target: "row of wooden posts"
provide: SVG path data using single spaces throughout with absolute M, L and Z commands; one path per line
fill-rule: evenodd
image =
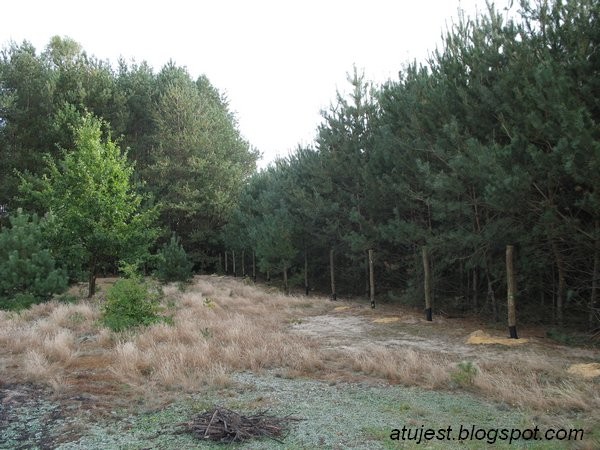
M 508 326 L 510 337 L 514 339 L 518 339 L 516 324 L 516 305 L 515 301 L 516 287 L 516 283 L 514 269 L 514 245 L 506 245 L 506 252 L 507 296 L 508 316 Z M 431 268 L 428 249 L 424 246 L 422 249 L 422 257 L 424 272 L 425 317 L 428 322 L 433 320 L 431 285 Z M 369 291 L 369 297 L 371 308 L 375 308 L 374 256 L 374 252 L 371 248 L 368 253 Z M 334 252 L 332 248 L 329 255 L 330 261 L 331 300 L 337 300 L 335 277 Z M 309 296 L 308 269 L 308 259 L 305 252 L 304 269 L 304 275 L 305 293 Z M 237 276 L 235 252 L 233 249 L 231 253 L 232 271 L 234 276 Z M 243 277 L 247 276 L 245 264 L 245 252 L 241 251 L 241 269 Z M 253 251 L 252 256 L 252 279 L 256 282 L 256 267 L 255 254 Z M 283 271 L 285 293 L 289 293 L 287 271 L 287 267 Z M 228 251 L 224 252 L 224 264 L 225 274 L 229 273 L 228 260 Z M 270 271 L 267 269 L 267 281 L 270 281 Z M 223 267 L 220 254 L 219 258 L 221 267 Z
M 508 326 L 510 338 L 518 339 L 516 324 L 516 304 L 515 300 L 516 290 L 516 281 L 514 267 L 514 245 L 506 245 L 506 267 L 507 289 Z M 427 321 L 432 321 L 432 307 L 431 284 L 431 268 L 429 260 L 429 253 L 427 247 L 422 247 L 422 256 L 424 271 L 424 279 L 425 313 Z

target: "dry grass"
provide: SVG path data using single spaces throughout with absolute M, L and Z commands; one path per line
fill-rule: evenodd
M 528 407 L 543 411 L 558 410 L 569 410 L 590 411 L 600 407 L 600 393 L 594 383 L 568 374 L 566 367 L 557 365 L 553 359 L 543 354 L 528 353 L 502 361 L 479 362 L 479 372 L 475 378 L 475 387 L 486 396 L 515 406 Z
M 118 342 L 114 349 L 114 362 L 110 368 L 116 377 L 131 384 L 155 384 L 163 387 L 190 390 L 194 390 L 201 384 L 224 384 L 228 382 L 227 373 L 244 370 L 259 371 L 269 368 L 284 367 L 296 371 L 309 372 L 322 367 L 320 351 L 315 340 L 293 336 L 286 332 L 287 320 L 291 317 L 306 313 L 306 299 L 276 295 L 267 295 L 260 289 L 235 281 L 216 279 L 209 281 L 201 279 L 187 292 L 183 293 L 173 290 L 166 290 L 166 294 L 177 303 L 173 317 L 173 325 L 157 324 L 147 328 Z M 310 309 L 320 310 L 319 300 Z
M 214 277 L 197 277 L 184 293 L 175 284 L 164 287 L 164 306 L 173 320 L 173 325 L 162 323 L 145 328 L 116 334 L 100 325 L 100 301 L 84 301 L 74 304 L 62 304 L 54 301 L 34 306 L 19 313 L 0 312 L 0 359 L 3 367 L 12 367 L 6 381 L 24 380 L 44 383 L 62 392 L 73 385 L 80 389 L 82 376 L 88 383 L 112 381 L 113 386 L 123 382 L 142 390 L 197 390 L 199 386 L 224 386 L 230 383 L 229 375 L 234 371 L 248 370 L 257 371 L 273 368 L 283 368 L 291 372 L 307 374 L 323 368 L 321 351 L 315 339 L 290 335 L 286 330 L 291 319 L 329 310 L 329 304 L 323 299 L 306 299 L 266 292 L 252 285 L 245 285 L 241 281 Z M 103 362 L 94 365 L 94 359 Z
M 47 384 L 59 392 L 73 390 L 110 396 L 123 395 L 117 388 L 125 383 L 132 392 L 160 393 L 195 391 L 207 386 L 222 387 L 231 383 L 230 376 L 233 372 L 247 370 L 258 372 L 268 369 L 278 369 L 285 376 L 309 376 L 340 380 L 361 376 L 384 379 L 390 382 L 436 389 L 453 388 L 452 379 L 461 355 L 442 354 L 429 348 L 400 348 L 374 344 L 327 347 L 316 337 L 290 332 L 291 325 L 313 315 L 347 313 L 361 316 L 368 323 L 402 327 L 405 322 L 383 320 L 368 309 L 335 305 L 323 298 L 284 296 L 235 279 L 200 276 L 183 292 L 174 285 L 164 287 L 166 313 L 172 316 L 172 324 L 159 323 L 149 327 L 116 334 L 100 325 L 100 300 L 83 300 L 76 304 L 44 303 L 18 313 L 0 312 L 0 364 L 7 381 L 32 381 Z M 595 381 L 567 373 L 569 361 L 557 362 L 534 348 L 511 350 L 511 357 L 481 358 L 475 361 L 477 372 L 467 389 L 484 397 L 537 410 L 575 410 L 592 411 L 600 406 L 600 396 Z
M 449 384 L 451 363 L 447 357 L 437 353 L 418 352 L 411 349 L 401 350 L 371 345 L 361 349 L 352 349 L 346 350 L 346 356 L 355 370 L 371 375 L 384 378 L 393 383 L 408 385 L 418 385 L 432 389 L 439 388 L 447 388 Z

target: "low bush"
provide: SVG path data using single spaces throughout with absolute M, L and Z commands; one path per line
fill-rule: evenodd
M 478 372 L 477 367 L 470 361 L 463 361 L 458 363 L 457 367 L 451 374 L 451 380 L 458 386 L 463 387 L 467 387 L 473 385 Z
M 125 278 L 117 281 L 107 292 L 107 299 L 103 309 L 103 323 L 113 331 L 122 331 L 129 328 L 137 326 L 146 326 L 166 319 L 158 314 L 160 309 L 158 301 L 160 297 L 159 293 L 151 290 L 147 284 L 137 278 Z

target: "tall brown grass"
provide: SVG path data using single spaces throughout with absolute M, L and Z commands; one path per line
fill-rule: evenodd
M 115 384 L 123 382 L 141 389 L 193 390 L 202 385 L 227 385 L 231 372 L 243 370 L 259 371 L 278 367 L 301 373 L 309 373 L 323 368 L 321 353 L 317 342 L 311 338 L 292 335 L 286 331 L 291 318 L 324 312 L 329 306 L 324 299 L 308 299 L 266 292 L 260 288 L 234 280 L 215 277 L 197 277 L 192 285 L 183 293 L 174 284 L 164 287 L 165 314 L 172 316 L 172 324 L 161 323 L 145 328 L 115 333 L 102 326 L 99 301 L 83 301 L 73 304 L 63 304 L 53 301 L 33 306 L 19 313 L 0 311 L 0 367 L 11 367 L 9 376 L 13 380 L 25 380 L 45 383 L 59 390 L 65 390 L 71 381 L 80 378 L 82 371 L 88 371 L 89 382 L 93 384 L 95 375 L 104 381 L 108 375 Z M 101 362 L 95 367 L 94 358 Z
M 363 348 L 346 350 L 345 354 L 355 370 L 375 376 L 384 378 L 393 383 L 408 385 L 418 385 L 432 389 L 439 388 L 444 388 L 448 386 L 451 363 L 449 358 L 437 353 L 427 352 L 419 352 L 412 349 L 395 349 L 373 345 L 369 345 Z
M 272 368 L 287 376 L 300 375 L 342 380 L 359 376 L 376 378 L 407 385 L 416 385 L 431 389 L 450 389 L 460 355 L 446 354 L 427 348 L 408 348 L 388 347 L 375 340 L 369 343 L 364 337 L 348 346 L 326 346 L 316 337 L 290 331 L 291 324 L 309 320 L 309 316 L 332 312 L 336 305 L 323 298 L 286 296 L 234 279 L 204 276 L 196 277 L 183 293 L 175 284 L 164 287 L 163 306 L 172 323 L 159 323 L 149 327 L 116 333 L 100 325 L 101 300 L 83 300 L 74 304 L 62 304 L 54 301 L 34 306 L 19 313 L 0 311 L 0 367 L 4 379 L 11 381 L 23 380 L 44 383 L 59 391 L 96 389 L 93 385 L 106 386 L 106 394 L 111 396 L 122 383 L 144 392 L 194 391 L 207 386 L 223 387 L 231 383 L 230 375 L 237 371 L 261 372 Z M 510 358 L 480 358 L 475 361 L 477 372 L 470 385 L 461 387 L 488 398 L 521 407 L 531 407 L 538 410 L 565 409 L 591 411 L 600 406 L 600 397 L 596 383 L 567 374 L 565 362 L 538 352 L 513 351 Z M 355 308 L 348 314 L 361 314 L 360 308 Z
M 321 352 L 316 341 L 307 337 L 296 336 L 286 332 L 289 316 L 306 315 L 306 299 L 277 295 L 270 295 L 253 286 L 247 286 L 237 281 L 216 279 L 211 280 L 199 279 L 188 292 L 182 293 L 171 289 L 166 292 L 177 305 L 174 310 L 172 325 L 156 324 L 120 341 L 113 350 L 115 355 L 111 370 L 118 379 L 130 383 L 149 382 L 164 387 L 194 390 L 200 384 L 215 383 L 226 384 L 229 372 L 245 370 L 259 372 L 265 369 L 281 367 L 307 373 L 322 368 Z M 324 300 L 315 300 L 313 309 L 321 312 L 326 304 Z
M 532 407 L 536 409 L 545 411 L 558 409 L 563 410 L 588 411 L 600 408 L 600 393 L 595 382 L 567 374 L 566 365 L 546 354 L 536 354 L 529 352 L 521 355 L 515 355 L 502 361 L 495 360 L 489 361 L 483 361 L 479 363 L 480 369 L 474 381 L 475 387 L 483 394 L 490 398 L 520 407 Z

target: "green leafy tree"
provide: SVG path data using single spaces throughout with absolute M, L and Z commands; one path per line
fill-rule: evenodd
M 89 278 L 89 297 L 94 295 L 96 277 L 102 264 L 130 258 L 135 259 L 143 258 L 157 231 L 153 228 L 154 210 L 142 210 L 142 197 L 133 191 L 131 184 L 133 168 L 128 162 L 126 156 L 110 138 L 102 139 L 102 122 L 91 115 L 86 115 L 82 120 L 82 124 L 75 132 L 75 149 L 63 152 L 63 160 L 58 164 L 48 158 L 48 173 L 34 183 L 23 178 L 22 190 L 55 216 L 54 245 L 67 257 L 77 259 L 87 271 Z
M 67 286 L 67 277 L 66 272 L 56 266 L 56 262 L 50 250 L 46 248 L 45 229 L 48 224 L 46 220 L 23 213 L 19 210 L 16 214 L 10 217 L 10 226 L 2 228 L 0 235 L 0 307 L 9 309 L 25 307 L 30 304 L 48 300 L 53 294 L 63 292 Z
M 126 91 L 118 86 L 116 78 L 109 64 L 87 55 L 80 45 L 72 39 L 54 36 L 40 55 L 28 41 L 21 44 L 11 43 L 0 53 L 0 203 L 15 210 L 19 179 L 14 171 L 27 172 L 37 176 L 44 170 L 44 156 L 50 154 L 54 159 L 60 156 L 59 148 L 72 148 L 74 144 L 73 128 L 81 125 L 80 118 L 87 110 L 109 122 L 113 131 L 117 134 L 124 132 L 127 116 Z

